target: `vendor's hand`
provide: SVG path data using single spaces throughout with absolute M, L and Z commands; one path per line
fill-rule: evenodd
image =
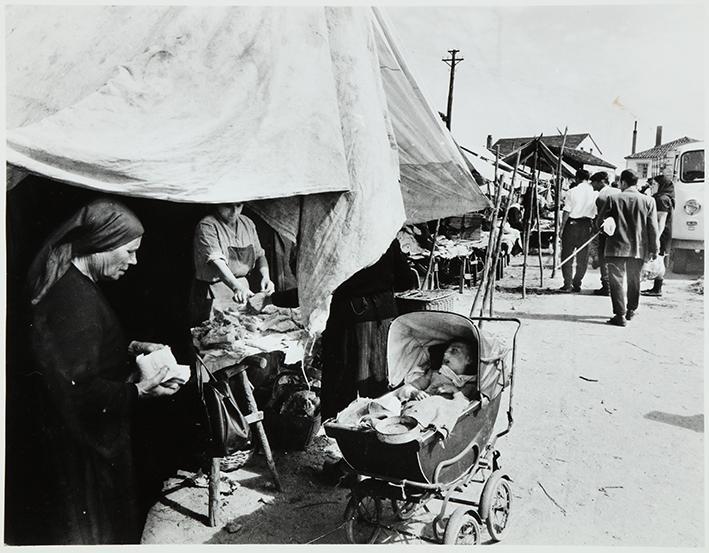
M 169 396 L 176 392 L 179 387 L 176 383 L 162 384 L 161 383 L 168 371 L 168 367 L 162 367 L 153 377 L 141 380 L 135 384 L 140 398 L 147 397 L 152 397 Z
M 430 396 L 429 395 L 426 391 L 415 388 L 411 391 L 410 396 L 410 398 L 414 400 L 421 400 L 426 398 Z
M 238 284 L 234 290 L 233 299 L 236 303 L 240 303 L 242 304 L 246 302 L 248 298 L 254 294 L 245 286 Z
M 148 354 L 163 348 L 168 347 L 164 344 L 136 341 L 131 341 L 128 347 L 129 353 L 136 356 L 140 354 Z
M 271 281 L 269 277 L 268 277 L 263 276 L 261 280 L 261 292 L 265 292 L 268 294 L 272 294 L 275 290 L 275 286 L 273 282 Z

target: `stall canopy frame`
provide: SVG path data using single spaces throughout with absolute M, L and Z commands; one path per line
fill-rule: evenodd
M 179 202 L 202 203 L 246 202 L 282 235 L 299 243 L 298 275 L 301 305 L 312 329 L 323 328 L 331 293 L 339 284 L 380 257 L 405 221 L 418 222 L 484 209 L 490 204 L 476 185 L 454 143 L 417 86 L 382 11 L 363 8 L 265 8 L 257 7 L 11 6 L 6 9 L 8 130 L 7 135 L 8 185 L 13 186 L 26 172 L 109 193 Z

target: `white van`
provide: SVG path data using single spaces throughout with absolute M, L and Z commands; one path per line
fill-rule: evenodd
M 703 266 L 704 238 L 704 205 L 705 159 L 705 149 L 704 142 L 694 142 L 677 147 L 674 163 L 673 179 L 674 183 L 676 205 L 673 213 L 672 234 L 672 271 L 679 273 L 686 272 L 688 263 L 695 258 L 699 258 Z

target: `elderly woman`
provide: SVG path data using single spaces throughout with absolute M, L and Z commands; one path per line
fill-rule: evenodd
M 258 289 L 263 292 L 274 292 L 274 285 L 270 278 L 268 264 L 253 221 L 242 213 L 243 203 L 218 204 L 213 213 L 203 218 L 197 226 L 194 237 L 194 253 L 195 279 L 192 286 L 190 302 L 190 322 L 192 326 L 199 325 L 209 318 L 214 297 L 211 285 L 221 282 L 232 290 L 234 302 L 243 303 L 252 295 L 247 277 L 252 275 L 253 270 L 257 269 L 260 276 Z
M 51 474 L 43 474 L 51 485 L 44 499 L 51 509 L 41 524 L 50 528 L 50 542 L 60 544 L 139 543 L 143 526 L 137 506 L 131 435 L 132 414 L 139 399 L 173 394 L 177 387 L 160 384 L 168 368 L 162 368 L 153 378 L 141 380 L 135 377 L 133 356 L 163 347 L 158 344 L 126 341 L 118 319 L 97 285 L 100 280 L 118 280 L 136 261 L 136 252 L 140 246 L 143 228 L 139 220 L 123 205 L 113 200 L 99 199 L 82 208 L 52 235 L 35 259 L 30 269 L 30 289 L 32 308 L 32 341 L 37 371 L 41 373 L 42 437 Z

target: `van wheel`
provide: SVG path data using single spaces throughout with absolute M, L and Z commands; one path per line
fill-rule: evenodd
M 688 250 L 677 249 L 672 252 L 672 271 L 679 274 L 686 274 L 688 262 L 689 254 Z

